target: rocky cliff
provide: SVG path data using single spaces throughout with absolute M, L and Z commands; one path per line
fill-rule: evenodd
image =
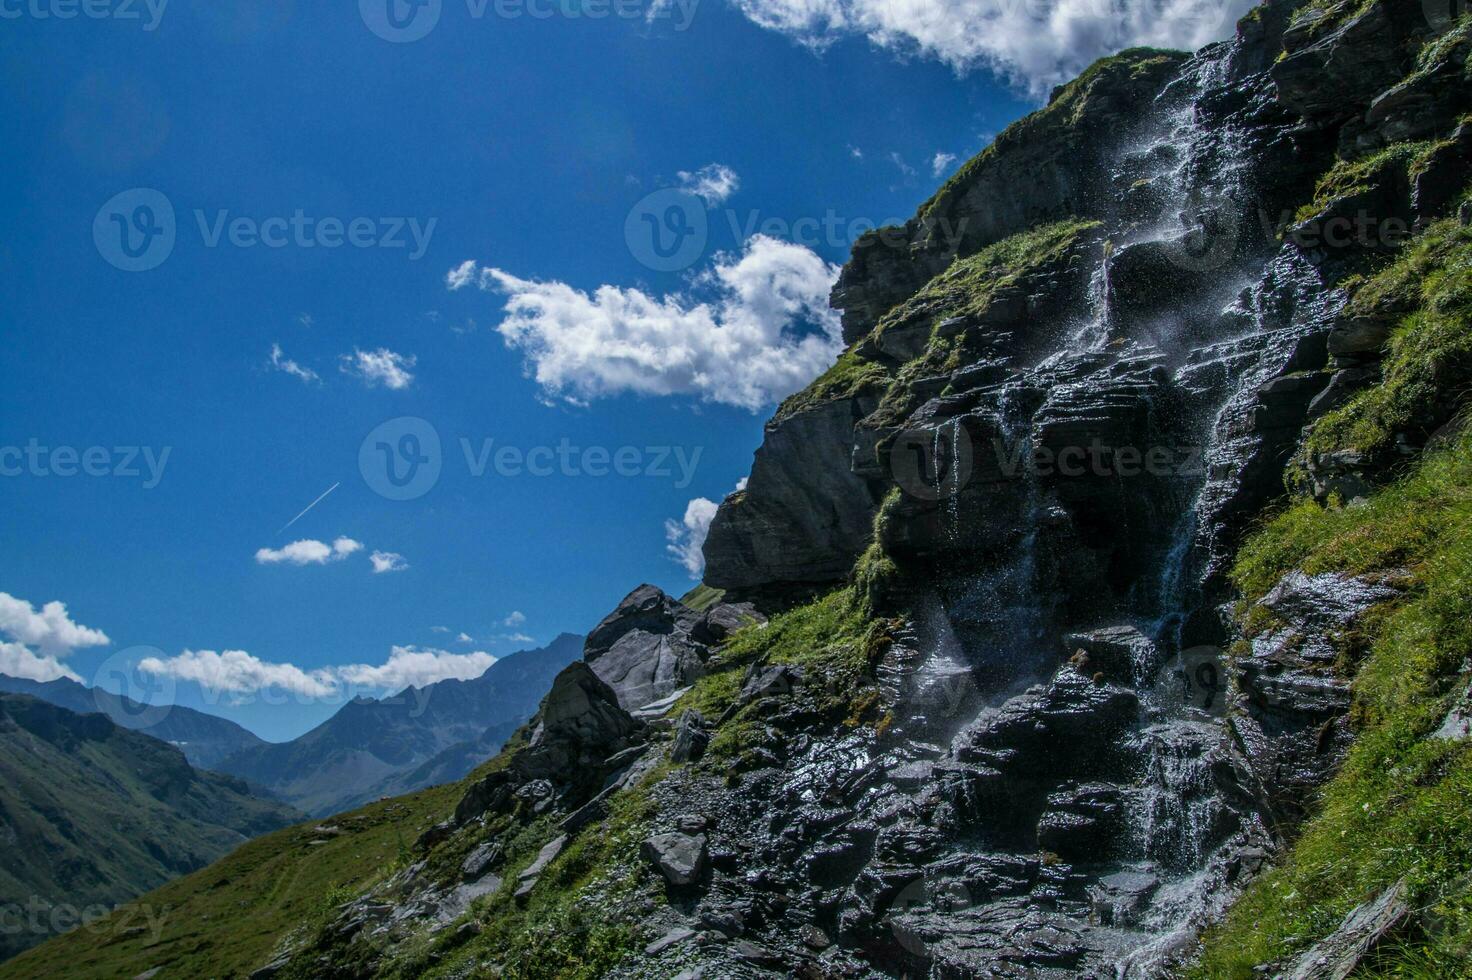
M 1458 424 L 1472 389 L 1472 205 L 1469 201 L 1472 21 L 1420 0 L 1267 0 L 1224 42 L 1192 54 L 1133 49 L 1095 65 L 964 167 L 905 225 L 860 240 L 832 295 L 850 345 L 832 369 L 776 411 L 745 488 L 722 503 L 706 543 L 705 609 L 642 586 L 588 636 L 584 660 L 560 674 L 538 715 L 402 857 L 302 934 L 282 938 L 260 976 L 478 976 L 1346 976 L 1355 969 L 1463 976 L 1472 944 L 1469 710 L 1469 438 Z

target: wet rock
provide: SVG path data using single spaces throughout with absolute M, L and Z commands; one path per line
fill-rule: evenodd
M 1284 577 L 1259 603 L 1277 622 L 1252 639 L 1249 652 L 1235 662 L 1237 684 L 1244 697 L 1246 711 L 1233 715 L 1232 724 L 1245 751 L 1247 761 L 1262 785 L 1274 787 L 1272 801 L 1264 801 L 1289 822 L 1301 817 L 1310 794 L 1328 778 L 1343 757 L 1352 738 L 1345 716 L 1350 704 L 1350 681 L 1336 674 L 1334 666 L 1339 657 L 1338 638 L 1374 606 L 1399 594 L 1392 580 L 1355 578 L 1331 573 L 1312 576 L 1296 571 Z
M 1048 809 L 1039 820 L 1037 828 L 1038 847 L 1074 862 L 1102 861 L 1118 849 L 1122 842 L 1124 802 L 1123 794 L 1118 786 L 1106 784 L 1085 784 L 1066 788 L 1049 795 L 1047 802 Z
M 1125 927 L 1135 924 L 1160 885 L 1160 879 L 1153 874 L 1128 871 L 1123 871 L 1105 877 L 1089 889 L 1091 911 L 1096 921 L 1107 926 Z
M 1405 73 L 1405 57 L 1395 40 L 1403 30 L 1392 22 L 1384 6 L 1376 4 L 1347 20 L 1342 26 L 1296 50 L 1291 46 L 1298 37 L 1308 41 L 1307 33 L 1291 32 L 1285 39 L 1290 45 L 1287 55 L 1270 70 L 1282 104 L 1304 116 L 1342 120 L 1354 114 L 1358 106 L 1367 106 L 1375 96 L 1399 82 Z
M 656 835 L 649 838 L 642 844 L 642 852 L 671 885 L 688 886 L 698 881 L 706 865 L 707 853 L 707 837 L 703 834 L 691 835 L 679 832 Z
M 642 708 L 690 684 L 704 673 L 705 647 L 692 639 L 691 633 L 702 617 L 652 585 L 643 585 L 629 594 L 587 637 L 584 658 L 596 674 L 615 691 L 620 705 L 630 711 Z
M 1085 660 L 1075 665 L 1083 674 L 1103 673 L 1108 680 L 1117 683 L 1136 683 L 1137 679 L 1148 675 L 1158 656 L 1154 643 L 1133 626 L 1123 625 L 1104 628 L 1085 633 L 1070 634 L 1064 638 L 1064 646 L 1071 655 L 1083 651 Z

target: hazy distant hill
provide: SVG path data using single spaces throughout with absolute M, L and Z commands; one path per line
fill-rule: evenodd
M 218 859 L 249 838 L 287 826 L 303 816 L 285 805 L 253 797 L 241 780 L 192 768 L 181 751 L 151 736 L 120 727 L 102 714 L 79 714 L 30 696 L 0 693 L 0 837 L 4 857 L 0 864 L 0 906 L 27 910 L 22 928 L 0 930 L 0 959 L 47 939 L 54 925 L 73 926 L 82 910 L 117 905 Z
M 223 760 L 218 768 L 270 791 L 284 800 L 316 816 L 335 813 L 364 802 L 460 778 L 490 755 L 534 712 L 559 671 L 581 657 L 583 637 L 564 633 L 545 648 L 515 653 L 496 662 L 480 677 L 470 681 L 446 680 L 380 700 L 360 698 L 350 702 L 328 721 L 289 743 L 259 745 Z
M 181 706 L 172 706 L 158 718 L 158 711 L 98 688 L 90 688 L 65 678 L 44 683 L 0 674 L 0 691 L 33 696 L 71 711 L 83 714 L 101 712 L 122 727 L 144 732 L 178 747 L 195 768 L 212 769 L 227 756 L 267 743 L 248 730 L 226 719 Z

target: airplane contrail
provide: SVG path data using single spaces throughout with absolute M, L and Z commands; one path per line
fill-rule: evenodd
M 341 485 L 340 480 L 313 501 L 302 511 L 278 531 L 278 534 L 282 533 L 287 530 L 324 499 L 333 492 Z

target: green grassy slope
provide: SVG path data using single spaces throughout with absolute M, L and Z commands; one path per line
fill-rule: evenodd
M 0 694 L 0 837 L 6 844 L 0 870 L 0 904 L 8 911 L 0 927 L 0 953 L 12 954 L 76 923 L 84 909 L 92 918 L 108 907 L 133 898 L 178 875 L 205 866 L 253 836 L 282 827 L 302 816 L 286 806 L 253 797 L 238 779 L 192 769 L 177 749 L 153 738 L 118 727 L 101 714 L 80 715 L 27 696 Z
M 451 784 L 335 817 L 329 824 L 307 824 L 282 830 L 249 842 L 209 867 L 163 886 L 110 917 L 86 926 L 0 965 L 0 978 L 126 978 L 159 967 L 159 978 L 245 977 L 268 962 L 282 937 L 308 934 L 327 919 L 337 906 L 405 863 L 415 837 L 450 814 L 463 789 Z

